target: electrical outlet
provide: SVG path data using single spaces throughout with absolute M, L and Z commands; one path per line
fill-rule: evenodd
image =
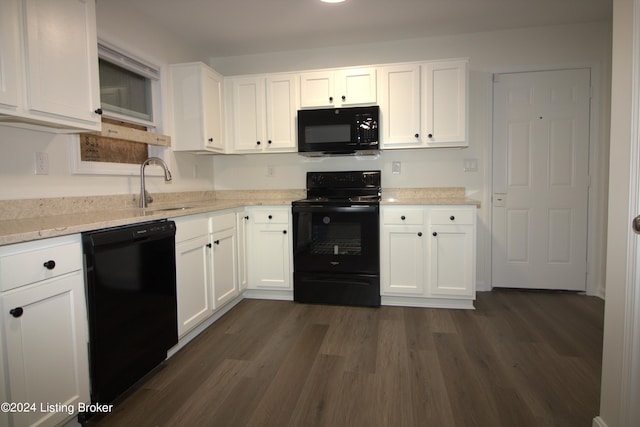
M 392 174 L 397 175 L 401 173 L 401 162 L 397 161 L 393 161 L 392 164 Z
M 35 152 L 35 175 L 49 175 L 49 161 L 48 154 L 44 152 Z
M 477 159 L 473 158 L 471 159 L 464 159 L 464 171 L 467 172 L 477 172 L 478 170 L 478 164 Z

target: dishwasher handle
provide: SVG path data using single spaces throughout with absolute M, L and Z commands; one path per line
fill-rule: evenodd
M 94 248 L 104 246 L 114 246 L 127 243 L 145 240 L 157 240 L 169 237 L 175 236 L 176 230 L 175 222 L 164 220 L 156 221 L 104 229 L 83 233 L 83 243 L 86 251 L 90 248 Z

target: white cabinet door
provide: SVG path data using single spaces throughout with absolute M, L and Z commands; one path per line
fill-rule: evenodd
M 0 2 L 0 111 L 5 109 L 14 113 L 18 106 L 19 89 L 18 76 L 21 72 L 20 63 L 18 52 L 19 44 L 19 31 L 18 26 L 19 22 L 18 3 L 14 0 Z
M 475 264 L 473 247 L 474 243 L 472 226 L 445 226 L 431 225 L 430 230 L 430 253 L 429 257 L 430 289 L 432 295 L 449 296 L 461 296 L 472 297 L 474 293 L 474 280 L 475 270 L 472 266 Z
M 205 135 L 204 142 L 206 148 L 215 152 L 224 153 L 226 150 L 226 146 L 223 133 L 224 127 L 223 102 L 223 77 L 212 69 L 207 67 L 204 69 L 203 84 L 203 94 L 202 92 L 204 111 L 203 115 Z
M 442 147 L 452 146 L 456 147 L 468 146 L 467 133 L 467 86 L 468 74 L 466 61 L 456 61 L 446 62 L 439 62 L 427 63 L 423 65 L 423 80 L 424 127 L 423 132 L 427 146 Z
M 212 314 L 211 279 L 211 269 L 210 262 L 212 249 L 208 233 L 198 237 L 176 244 L 176 276 L 177 298 L 178 330 L 179 337 L 183 336 L 189 331 L 206 319 Z M 178 222 L 177 227 L 181 227 Z
M 208 152 L 223 153 L 227 152 L 224 131 L 224 121 L 222 76 L 209 67 L 202 63 L 171 64 L 171 82 L 172 90 L 175 137 L 173 143 L 173 151 Z
M 63 404 L 77 408 L 79 402 L 87 403 L 90 399 L 89 392 L 87 339 L 85 301 L 83 276 L 81 270 L 42 282 L 38 285 L 26 287 L 7 293 L 0 297 L 1 303 L 3 331 L 6 342 L 6 360 L 9 384 L 9 402 L 36 403 L 37 411 L 10 414 L 14 426 L 41 425 L 58 425 L 70 415 L 65 412 L 41 411 L 40 403 Z
M 296 121 L 297 107 L 297 96 L 296 79 L 294 75 L 278 75 L 274 76 L 269 76 L 266 80 L 266 96 L 267 138 L 266 151 L 297 151 Z
M 339 98 L 340 105 L 345 106 L 371 104 L 375 104 L 377 100 L 376 91 L 377 86 L 376 81 L 376 68 L 359 68 L 357 69 L 346 69 L 338 72 L 336 82 L 338 85 L 336 91 Z
M 271 225 L 262 225 L 255 228 L 252 233 L 251 245 L 250 276 L 250 288 L 275 288 L 288 289 L 291 287 L 290 276 L 291 276 L 289 259 L 289 252 L 290 248 L 287 230 L 282 227 Z
M 319 72 L 314 72 L 302 73 L 300 76 L 300 104 L 301 108 L 309 108 L 334 107 L 336 103 L 334 92 L 334 71 L 321 71 Z
M 290 211 L 290 207 L 274 207 L 247 210 L 249 218 L 249 232 L 248 237 L 249 257 L 248 261 L 249 277 L 249 288 L 254 289 L 268 288 L 281 289 L 291 289 L 291 272 Z
M 454 207 L 443 207 L 433 208 L 428 211 L 429 223 L 428 236 L 430 249 L 429 254 L 429 288 L 432 295 L 436 296 L 467 297 L 475 298 L 476 250 L 476 225 L 476 210 L 474 206 L 465 207 L 458 206 Z
M 234 228 L 217 232 L 212 235 L 213 251 L 213 269 L 214 309 L 218 309 L 233 299 L 239 294 L 237 280 L 237 264 L 236 260 L 237 246 L 237 239 L 235 225 Z M 232 214 L 234 223 L 236 215 Z
M 350 68 L 338 70 L 327 70 L 303 73 L 300 74 L 300 104 L 301 108 L 337 107 L 359 105 L 371 105 L 376 103 L 376 94 L 377 88 L 375 68 Z
M 32 114 L 73 120 L 90 128 L 100 130 L 100 117 L 94 112 L 100 106 L 95 11 L 95 3 L 91 1 L 65 0 L 52 2 L 48 0 L 23 0 L 25 33 L 25 64 L 28 109 Z
M 380 78 L 378 95 L 381 117 L 380 121 L 381 137 L 381 145 L 383 149 L 404 148 L 418 148 L 423 146 L 423 139 L 421 133 L 421 123 L 420 116 L 421 110 L 420 81 L 420 66 L 416 64 L 381 67 Z
M 237 272 L 238 284 L 239 292 L 243 292 L 248 286 L 247 251 L 247 228 L 249 219 L 249 215 L 245 211 L 236 213 L 237 217 Z
M 265 85 L 265 78 L 239 78 L 233 80 L 232 85 L 233 89 L 233 118 L 234 140 L 234 152 L 260 152 L 267 143 L 265 139 L 266 135 Z
M 423 234 L 423 226 L 405 226 L 388 225 L 383 226 L 381 247 L 382 247 L 381 271 L 382 291 L 383 295 L 424 295 L 425 291 L 424 269 L 425 261 L 425 238 Z

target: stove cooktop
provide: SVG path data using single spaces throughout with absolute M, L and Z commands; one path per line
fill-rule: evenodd
M 307 172 L 307 198 L 293 202 L 298 205 L 303 204 L 339 205 L 362 204 L 378 204 L 381 197 L 381 171 L 340 171 L 338 172 Z

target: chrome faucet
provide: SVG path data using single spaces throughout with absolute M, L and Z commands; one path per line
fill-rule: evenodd
M 144 171 L 146 166 L 150 164 L 157 164 L 163 167 L 164 171 L 165 178 L 165 182 L 170 182 L 172 179 L 171 174 L 165 162 L 161 159 L 157 157 L 151 157 L 142 162 L 140 170 L 140 176 L 141 186 L 139 204 L 139 208 L 146 208 L 148 203 L 152 203 L 153 199 L 148 193 L 145 188 L 145 178 Z

